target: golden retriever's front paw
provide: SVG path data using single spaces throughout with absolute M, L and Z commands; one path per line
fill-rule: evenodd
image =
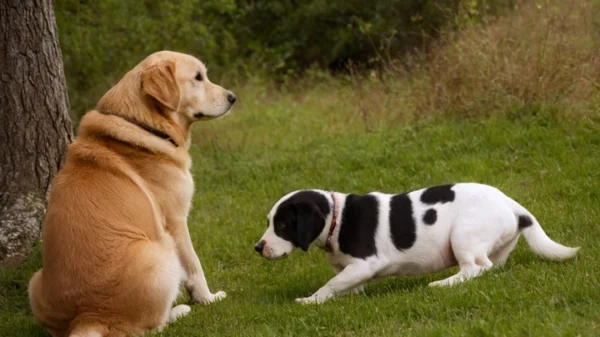
M 222 300 L 222 299 L 226 298 L 227 294 L 223 291 L 218 291 L 218 292 L 212 295 L 212 298 L 211 302 L 218 301 Z
M 202 304 L 207 305 L 214 302 L 219 301 L 225 298 L 226 298 L 227 294 L 223 291 L 219 291 L 214 294 L 209 294 L 208 296 L 196 297 L 193 299 L 197 302 Z

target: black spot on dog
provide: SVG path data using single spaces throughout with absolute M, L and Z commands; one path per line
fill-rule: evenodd
M 407 194 L 399 194 L 393 196 L 390 202 L 390 229 L 392 241 L 398 250 L 403 250 L 412 247 L 416 240 L 416 225 L 413 216 L 413 212 L 412 203 Z
M 521 230 L 526 228 L 532 225 L 533 223 L 531 217 L 530 217 L 526 215 L 519 215 L 518 218 L 518 228 Z
M 274 231 L 276 235 L 285 240 L 306 251 L 311 242 L 320 234 L 325 225 L 325 219 L 330 211 L 330 207 L 328 199 L 322 194 L 314 191 L 307 190 L 298 192 L 280 204 L 273 218 Z
M 433 204 L 451 202 L 455 200 L 455 192 L 452 190 L 453 184 L 444 185 L 436 186 L 428 188 L 422 193 L 420 198 L 421 202 L 431 205 Z
M 372 195 L 366 195 L 362 196 L 351 194 L 346 197 L 342 214 L 341 225 L 338 240 L 341 251 L 354 257 L 359 258 L 365 258 L 376 254 L 377 252 L 375 241 L 375 235 L 378 224 L 378 201 L 376 197 Z
M 433 225 L 437 220 L 437 213 L 435 209 L 428 209 L 425 213 L 423 217 L 423 222 L 428 225 Z

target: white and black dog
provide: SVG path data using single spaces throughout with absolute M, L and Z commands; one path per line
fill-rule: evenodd
M 370 280 L 392 275 L 416 275 L 437 272 L 456 265 L 461 268 L 457 274 L 442 280 L 430 283 L 429 286 L 443 286 L 456 284 L 477 276 L 494 265 L 502 265 L 515 247 L 521 232 L 535 254 L 551 260 L 563 260 L 573 257 L 580 248 L 569 248 L 552 241 L 545 233 L 533 215 L 519 204 L 494 187 L 473 183 L 462 183 L 432 187 L 402 194 L 391 195 L 375 192 L 364 195 L 347 194 L 317 190 L 304 190 L 292 192 L 279 200 L 268 214 L 268 228 L 254 249 L 267 259 L 277 259 L 287 256 L 296 246 L 307 252 L 310 245 L 324 249 L 336 275 L 310 297 L 296 299 L 302 303 L 321 303 L 336 295 L 361 290 L 363 285 Z

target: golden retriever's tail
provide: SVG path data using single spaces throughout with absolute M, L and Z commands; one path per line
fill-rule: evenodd
M 71 322 L 71 327 L 69 337 L 118 337 L 114 333 L 110 332 L 108 328 L 100 323 L 87 321 L 86 317 L 79 316 Z
M 97 325 L 78 325 L 71 329 L 69 337 L 118 337 L 114 333 L 110 333 L 106 327 Z
M 88 330 L 87 332 L 81 333 L 71 333 L 69 337 L 105 337 L 105 335 L 104 335 L 98 331 L 94 330 Z

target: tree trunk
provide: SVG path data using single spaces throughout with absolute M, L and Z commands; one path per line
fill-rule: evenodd
M 14 265 L 20 262 L 30 253 L 32 246 L 40 237 L 42 220 L 45 214 L 48 192 L 51 181 L 63 164 L 68 144 L 72 141 L 72 128 L 61 53 L 58 40 L 56 23 L 51 0 L 0 0 L 0 158 L 0 266 Z

